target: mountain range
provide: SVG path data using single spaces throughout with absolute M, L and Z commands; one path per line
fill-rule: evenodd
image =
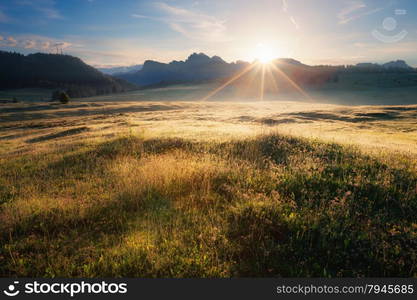
M 240 61 L 232 63 L 228 63 L 218 56 L 209 57 L 203 53 L 193 53 L 184 61 L 173 61 L 169 63 L 163 63 L 150 60 L 146 60 L 141 70 L 132 73 L 118 74 L 117 77 L 138 85 L 143 86 L 161 83 L 176 83 L 197 81 L 212 80 L 231 76 L 250 63 Z
M 370 68 L 390 70 L 394 69 L 397 70 L 408 70 L 412 71 L 413 69 L 412 67 L 407 64 L 404 60 L 398 60 L 394 61 L 391 61 L 383 64 L 369 63 L 360 63 L 356 65 L 357 67 L 362 68 Z
M 112 75 L 122 74 L 129 73 L 133 73 L 142 69 L 143 65 L 131 65 L 133 66 L 128 66 L 110 67 L 106 67 L 96 68 L 100 71 L 105 74 Z
M 184 61 L 173 61 L 169 63 L 165 63 L 149 60 L 145 61 L 142 69 L 133 72 L 114 74 L 117 77 L 143 87 L 148 86 L 173 84 L 178 83 L 201 82 L 213 80 L 221 80 L 232 76 L 238 73 L 246 67 L 257 62 L 250 63 L 242 61 L 228 63 L 218 56 L 210 57 L 203 53 L 193 53 Z M 370 63 L 360 63 L 356 65 L 342 66 L 310 66 L 290 58 L 282 58 L 271 61 L 270 65 L 278 66 L 282 70 L 286 72 L 288 76 L 297 81 L 297 83 L 308 85 L 321 85 L 325 82 L 330 81 L 335 81 L 337 76 L 342 73 L 362 73 L 366 72 L 379 73 L 392 73 L 415 72 L 416 70 L 409 66 L 405 61 L 401 60 L 392 61 L 381 65 Z M 255 69 L 249 73 L 257 72 Z

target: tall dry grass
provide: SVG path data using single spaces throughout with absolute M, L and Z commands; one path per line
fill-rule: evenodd
M 85 144 L 1 161 L 0 170 L 1 223 L 0 272 L 2 276 L 88 276 L 193 277 L 267 276 L 416 276 L 417 225 L 415 219 L 417 208 L 417 174 L 406 158 L 401 162 L 388 155 L 380 158 L 363 154 L 356 149 L 338 145 L 277 135 L 222 142 L 194 142 L 182 139 L 148 139 L 132 136 L 120 137 L 106 142 Z

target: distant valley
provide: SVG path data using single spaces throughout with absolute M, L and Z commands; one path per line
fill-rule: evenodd
M 142 69 L 143 65 L 133 65 L 132 66 L 128 66 L 108 67 L 98 67 L 97 69 L 105 74 L 111 75 L 124 74 L 129 73 L 133 73 L 138 71 Z

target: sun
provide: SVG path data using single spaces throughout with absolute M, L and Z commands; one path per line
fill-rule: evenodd
M 272 61 L 275 58 L 275 54 L 272 48 L 267 45 L 263 43 L 258 43 L 254 51 L 254 58 L 263 64 L 267 64 Z

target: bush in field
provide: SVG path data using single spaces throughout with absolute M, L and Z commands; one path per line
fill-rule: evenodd
M 67 104 L 69 102 L 70 98 L 66 92 L 62 92 L 60 95 L 59 99 L 62 104 Z
M 55 91 L 52 95 L 52 100 L 54 101 L 58 101 L 63 104 L 67 104 L 70 100 L 70 98 L 66 92 L 64 91 Z

